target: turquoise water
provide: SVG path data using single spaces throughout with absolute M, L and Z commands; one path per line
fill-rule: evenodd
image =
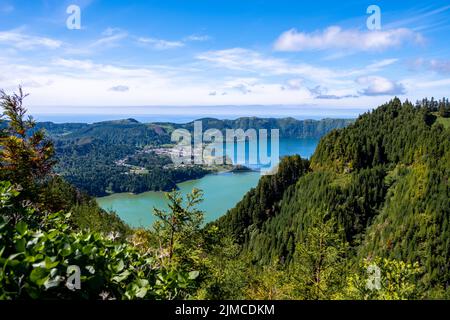
M 247 191 L 256 185 L 260 177 L 259 172 L 247 172 L 245 173 L 225 173 L 208 175 L 200 179 L 188 181 L 178 184 L 179 190 L 183 195 L 191 192 L 194 187 L 203 190 L 204 194 L 204 200 L 198 207 L 205 212 L 205 221 L 212 221 L 219 217 L 240 200 Z M 114 210 L 125 221 L 132 226 L 150 226 L 154 220 L 152 212 L 152 207 L 163 208 L 167 208 L 165 196 L 163 192 L 155 192 L 151 191 L 136 195 L 126 193 L 114 194 L 110 196 L 99 198 L 97 200 L 101 207 L 108 210 Z
M 257 185 L 258 181 L 261 176 L 259 172 L 252 172 L 232 173 L 228 172 L 226 173 L 210 174 L 200 179 L 188 181 L 178 184 L 179 190 L 182 194 L 190 193 L 194 187 L 203 190 L 204 195 L 204 199 L 199 208 L 205 212 L 205 222 L 213 221 L 225 213 L 229 209 L 235 206 L 249 190 Z M 126 222 L 132 226 L 136 227 L 141 226 L 150 226 L 153 222 L 155 218 L 152 213 L 154 207 L 163 209 L 167 207 L 164 193 L 151 191 L 136 195 L 125 193 L 115 194 L 105 197 L 97 198 L 97 201 L 102 208 L 114 211 Z M 280 156 L 299 154 L 303 157 L 310 157 L 313 153 L 318 143 L 319 139 L 280 139 L 280 146 L 279 148 Z

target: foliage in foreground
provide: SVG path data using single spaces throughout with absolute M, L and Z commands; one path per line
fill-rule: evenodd
M 151 255 L 141 253 L 128 243 L 117 243 L 98 233 L 76 232 L 70 229 L 68 214 L 58 213 L 48 215 L 42 220 L 40 228 L 30 228 L 26 222 L 21 221 L 14 225 L 5 219 L 0 212 L 0 299 L 36 298 L 43 299 L 47 298 L 118 299 L 163 299 L 186 298 L 195 288 L 197 273 L 161 267 Z M 1 210 L 8 207 L 10 198 L 20 194 L 11 188 L 9 183 L 2 182 L 0 192 L 2 206 Z M 71 281 L 73 265 L 81 271 L 80 288 L 69 288 L 67 284 L 75 285 L 76 281 Z

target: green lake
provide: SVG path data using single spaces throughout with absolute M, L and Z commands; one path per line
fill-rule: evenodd
M 198 207 L 205 212 L 205 221 L 208 222 L 216 219 L 225 213 L 229 209 L 235 206 L 250 189 L 256 186 L 261 175 L 259 172 L 250 172 L 233 173 L 229 172 L 214 174 L 210 174 L 200 179 L 188 181 L 178 184 L 179 190 L 182 194 L 190 193 L 194 187 L 203 190 L 204 196 L 204 201 Z M 122 193 L 110 195 L 105 197 L 97 198 L 97 201 L 103 209 L 115 211 L 124 221 L 134 227 L 142 226 L 146 227 L 151 225 L 155 218 L 153 215 L 153 207 L 162 208 L 167 208 L 165 196 L 163 192 L 157 192 L 151 191 L 136 195 L 127 193 Z M 303 157 L 310 157 L 313 153 L 318 143 L 319 139 L 280 139 L 279 152 L 281 156 L 299 154 Z

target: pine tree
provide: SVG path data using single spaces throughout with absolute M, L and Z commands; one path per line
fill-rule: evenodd
M 439 103 L 439 115 L 442 117 L 446 118 L 450 116 L 450 111 L 448 107 L 445 102 L 445 100 L 444 100 Z
M 313 216 L 311 224 L 306 230 L 304 238 L 298 244 L 295 253 L 292 274 L 292 285 L 295 287 L 293 291 L 296 298 L 307 299 L 329 299 L 334 292 L 337 292 L 342 284 L 343 275 L 345 270 L 345 259 L 347 252 L 347 244 L 344 240 L 343 232 L 337 226 L 335 220 L 327 217 L 323 214 L 318 213 Z
M 154 224 L 154 229 L 158 237 L 161 257 L 163 262 L 167 259 L 168 264 L 172 263 L 176 252 L 179 252 L 178 260 L 184 259 L 191 254 L 195 254 L 199 244 L 196 240 L 198 240 L 203 222 L 203 212 L 195 207 L 203 200 L 201 190 L 197 189 L 193 189 L 192 193 L 187 195 L 186 204 L 183 203 L 183 198 L 177 190 L 166 194 L 168 201 L 169 210 L 163 210 L 154 208 L 154 215 L 159 219 Z

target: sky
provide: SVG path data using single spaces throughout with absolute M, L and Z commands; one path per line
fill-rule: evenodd
M 450 90 L 450 3 L 446 1 L 321 1 L 192 0 L 130 1 L 72 0 L 68 1 L 44 0 L 20 1 L 0 0 L 0 88 L 12 93 L 20 84 L 29 95 L 26 101 L 30 111 L 36 113 L 152 113 L 157 109 L 159 113 L 178 114 L 201 112 L 238 113 L 283 115 L 304 110 L 323 112 L 334 110 L 366 110 L 382 104 L 395 96 L 413 101 L 426 97 L 448 97 Z M 369 28 L 367 24 L 374 17 L 366 11 L 371 4 L 380 8 L 380 24 L 378 29 Z M 80 28 L 67 28 L 74 23 L 69 9 L 73 4 L 80 9 Z

